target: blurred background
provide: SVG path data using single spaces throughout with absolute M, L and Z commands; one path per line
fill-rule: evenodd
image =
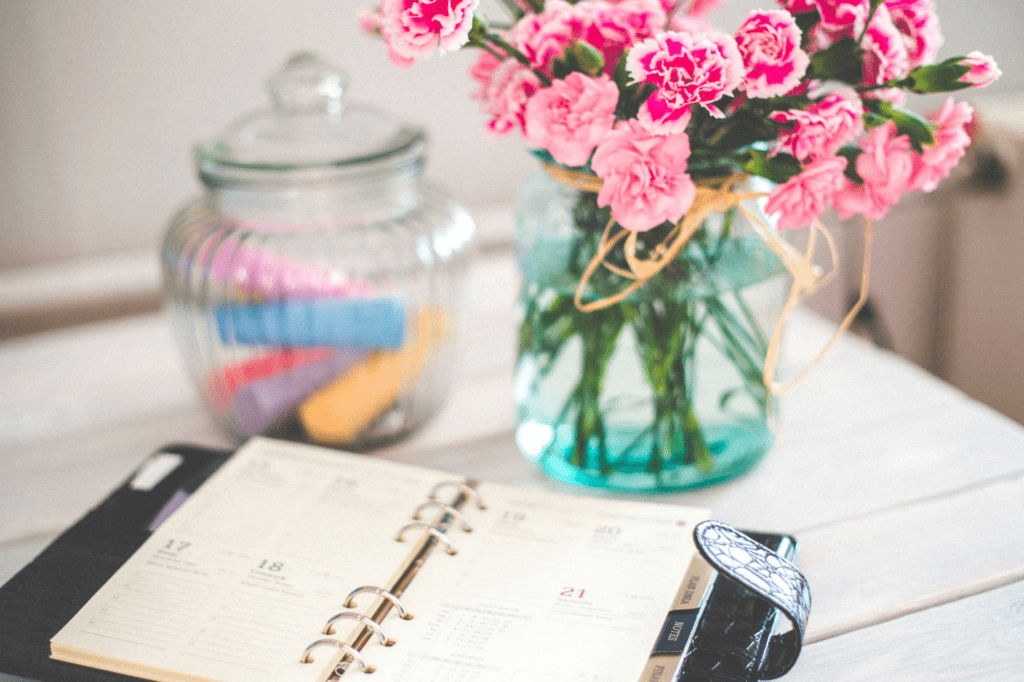
M 0 339 L 159 307 L 158 248 L 168 221 L 177 208 L 200 190 L 192 159 L 192 144 L 212 137 L 243 114 L 268 107 L 265 79 L 297 50 L 315 50 L 350 75 L 349 98 L 375 104 L 428 130 L 431 143 L 427 174 L 477 215 L 483 248 L 500 248 L 511 240 L 511 206 L 520 185 L 536 168 L 517 136 L 498 139 L 484 131 L 484 119 L 470 95 L 475 86 L 466 72 L 476 52 L 435 56 L 404 71 L 393 67 L 382 44 L 359 33 L 356 14 L 372 3 L 359 0 L 179 0 L 172 3 L 131 0 L 0 0 Z M 858 330 L 1017 420 L 1024 421 L 1024 359 L 1019 339 L 1024 338 L 1024 119 L 1024 15 L 1020 0 L 934 0 L 946 40 L 939 59 L 978 50 L 996 57 L 1004 77 L 986 91 L 962 91 L 957 97 L 976 103 L 980 121 L 978 142 L 954 176 L 932 195 L 911 195 L 877 226 L 870 313 L 859 320 Z M 860 225 L 831 221 L 844 253 L 840 281 L 811 304 L 824 315 L 838 320 L 860 280 Z M 775 6 L 773 0 L 730 0 L 712 16 L 722 30 L 734 31 L 752 8 Z M 940 97 L 914 99 L 911 105 L 923 113 L 939 107 Z M 494 0 L 483 0 L 489 16 L 504 16 Z

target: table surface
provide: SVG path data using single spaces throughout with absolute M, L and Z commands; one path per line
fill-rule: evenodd
M 814 599 L 805 651 L 787 681 L 1024 680 L 1024 429 L 898 357 L 847 334 L 811 375 L 783 398 L 781 428 L 772 450 L 751 473 L 727 483 L 696 491 L 647 497 L 656 501 L 711 507 L 713 517 L 745 528 L 791 532 L 799 539 L 799 563 L 810 581 Z M 4 582 L 51 540 L 124 479 L 146 456 L 168 442 L 233 445 L 206 414 L 187 377 L 164 314 L 151 314 L 32 336 L 0 344 L 0 583 Z M 501 482 L 580 494 L 609 494 L 572 487 L 547 479 L 519 455 L 513 440 L 515 413 L 510 391 L 515 349 L 514 303 L 518 279 L 510 253 L 495 250 L 477 255 L 470 273 L 470 312 L 452 392 L 444 409 L 423 428 L 401 443 L 376 451 L 375 455 Z M 800 309 L 785 330 L 786 368 L 804 367 L 831 335 L 832 325 Z

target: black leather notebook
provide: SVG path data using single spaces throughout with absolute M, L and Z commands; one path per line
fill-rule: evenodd
M 41 682 L 128 682 L 136 678 L 50 659 L 50 640 L 141 545 L 167 516 L 231 456 L 232 452 L 187 445 L 172 445 L 161 449 L 100 504 L 60 536 L 0 589 L 0 672 Z M 756 680 L 765 664 L 779 613 L 771 603 L 737 583 L 716 577 L 705 598 L 682 659 L 665 682 L 723 682 Z M 796 546 L 791 536 L 760 533 L 747 533 L 761 544 L 787 558 L 792 558 Z

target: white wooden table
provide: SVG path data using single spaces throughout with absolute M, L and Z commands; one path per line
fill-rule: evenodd
M 1024 680 L 1024 429 L 897 357 L 847 335 L 805 382 L 783 400 L 783 429 L 770 453 L 752 473 L 716 487 L 654 499 L 710 507 L 714 517 L 742 527 L 795 533 L 814 597 L 807 647 L 788 681 Z M 164 316 L 156 313 L 0 343 L 0 584 L 120 482 L 145 456 L 169 441 L 189 441 L 209 445 L 232 445 L 207 416 L 188 381 Z M 455 371 L 455 387 L 444 410 L 420 432 L 376 455 L 502 482 L 595 494 L 546 479 L 520 456 L 513 442 L 514 408 L 510 394 L 515 342 L 513 310 L 517 278 L 510 254 L 494 252 L 478 255 L 471 278 L 472 312 L 462 361 Z M 788 326 L 786 358 L 791 366 L 804 365 L 831 333 L 829 324 L 802 312 Z

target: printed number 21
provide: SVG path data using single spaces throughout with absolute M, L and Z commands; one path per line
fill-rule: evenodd
M 585 589 L 584 588 L 580 588 L 564 587 L 560 593 L 560 596 L 583 598 L 584 597 Z

